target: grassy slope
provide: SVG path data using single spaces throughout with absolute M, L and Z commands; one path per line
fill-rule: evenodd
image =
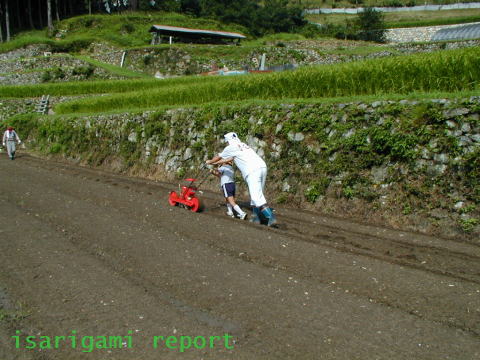
M 302 1 L 301 4 L 310 9 L 321 8 L 351 8 L 367 6 L 375 6 L 379 7 L 392 6 L 397 7 L 401 5 L 403 6 L 422 5 L 426 4 L 431 5 L 441 5 L 458 3 L 460 1 L 454 0 L 384 0 L 309 0 L 307 1 Z M 462 0 L 463 3 L 476 2 L 479 0 Z M 290 3 L 294 4 L 298 4 L 300 0 L 290 0 Z
M 458 24 L 480 21 L 480 9 L 458 9 L 460 10 L 436 11 L 402 12 L 384 13 L 384 19 L 388 28 L 427 26 L 437 25 Z M 308 20 L 316 23 L 327 24 L 345 24 L 346 21 L 355 19 L 357 15 L 337 14 L 310 14 L 306 16 Z
M 59 83 L 23 86 L 5 86 L 0 88 L 0 97 L 37 97 L 46 93 L 52 95 L 113 94 L 109 96 L 93 97 L 59 105 L 55 110 L 62 113 L 86 112 L 106 112 L 122 109 L 126 111 L 133 109 L 152 108 L 157 106 L 202 104 L 211 102 L 240 101 L 255 99 L 271 100 L 294 99 L 316 99 L 321 98 L 366 96 L 370 95 L 407 94 L 414 93 L 470 91 L 477 90 L 480 78 L 480 48 L 469 48 L 465 49 L 442 51 L 433 53 L 375 59 L 359 62 L 302 68 L 292 72 L 288 72 L 230 77 L 185 77 L 162 80 L 148 79 Z
M 115 75 L 122 76 L 128 78 L 151 78 L 151 76 L 143 73 L 137 72 L 117 66 L 109 64 L 104 63 L 91 58 L 87 56 L 79 55 L 75 55 L 75 57 L 86 62 L 98 67 L 100 67 L 111 73 Z
M 434 92 L 443 91 L 448 92 L 477 90 L 480 78 L 480 48 L 472 48 L 409 56 L 394 57 L 333 65 L 304 68 L 290 72 L 232 77 L 194 78 L 189 82 L 179 82 L 175 85 L 171 84 L 156 89 L 140 90 L 133 92 L 77 101 L 59 105 L 56 110 L 61 113 L 82 112 L 102 112 L 117 109 L 126 109 L 150 108 L 161 105 L 183 105 L 200 104 L 215 101 L 239 101 L 251 99 L 283 99 L 324 98 L 344 96 L 349 97 L 368 95 L 407 94 L 414 92 Z
M 239 32 L 248 35 L 248 30 L 239 25 L 231 24 L 225 24 L 209 19 L 197 18 L 175 13 L 158 13 L 127 12 L 122 14 L 106 15 L 79 16 L 61 21 L 55 24 L 56 32 L 56 38 L 47 38 L 45 30 L 28 31 L 16 35 L 12 41 L 0 44 L 0 53 L 6 52 L 32 44 L 48 44 L 61 50 L 65 49 L 75 52 L 92 42 L 106 42 L 114 46 L 122 48 L 135 48 L 148 46 L 152 37 L 148 31 L 153 24 L 159 24 Z M 480 21 L 480 9 L 466 9 L 462 10 L 441 11 L 385 13 L 385 20 L 389 27 L 433 25 Z M 260 39 L 242 42 L 245 45 L 233 51 L 241 52 L 250 46 L 257 46 L 262 43 L 277 39 L 277 41 L 289 41 L 295 39 L 302 39 L 302 35 L 294 34 L 285 34 L 280 36 L 277 34 Z M 353 19 L 355 15 L 332 14 L 328 15 L 306 15 L 310 21 L 318 23 L 344 24 L 346 19 Z M 71 45 L 77 42 L 77 46 Z M 226 56 L 234 56 L 227 53 Z
M 209 78 L 193 77 L 164 80 L 147 79 L 69 83 L 14 87 L 0 87 L 0 97 L 30 97 L 48 93 L 54 95 L 124 93 L 111 96 L 94 96 L 84 101 L 63 104 L 59 110 L 68 114 L 45 117 L 45 121 L 37 121 L 37 115 L 31 114 L 16 116 L 10 119 L 27 134 L 27 129 L 42 128 L 45 141 L 45 151 L 55 152 L 76 149 L 73 145 L 85 144 L 83 130 L 76 127 L 70 133 L 66 125 L 73 117 L 78 118 L 96 112 L 128 112 L 177 107 L 182 104 L 192 107 L 211 108 L 212 114 L 223 110 L 234 111 L 236 106 L 246 104 L 342 103 L 359 101 L 368 102 L 390 100 L 467 97 L 480 94 L 478 87 L 480 76 L 480 53 L 479 48 L 367 61 L 363 62 L 302 69 L 296 72 L 232 78 Z M 306 147 L 300 150 L 311 156 L 313 164 L 311 178 L 303 172 L 307 168 L 293 156 L 285 156 L 276 162 L 272 162 L 272 169 L 288 169 L 288 176 L 295 172 L 291 171 L 291 164 L 299 163 L 300 185 L 305 187 L 304 197 L 310 200 L 319 196 L 319 169 L 325 170 L 329 164 L 340 173 L 348 173 L 351 179 L 362 179 L 364 169 L 352 169 L 352 164 L 363 164 L 373 152 L 363 145 L 367 143 L 359 136 L 353 136 L 351 140 L 341 141 L 328 137 L 326 144 L 336 145 L 324 157 L 324 161 Z M 283 126 L 285 135 L 289 131 L 313 132 L 324 125 L 321 121 L 323 110 L 313 114 L 309 109 L 289 120 L 279 119 Z M 410 148 L 416 149 L 417 142 L 410 129 L 417 130 L 414 120 L 412 125 L 408 124 L 400 135 L 392 138 L 390 130 L 384 131 L 383 141 L 389 144 L 394 143 L 394 150 L 403 151 L 402 145 L 408 140 Z M 364 184 L 358 185 L 343 181 L 341 190 L 345 197 L 370 197 L 376 193 Z M 394 199 L 398 207 L 403 206 L 403 215 L 418 207 L 417 198 L 398 198 L 398 191 Z M 240 109 L 238 123 L 244 124 L 244 128 L 250 129 L 248 109 Z M 131 143 L 125 136 L 125 141 L 129 162 L 138 160 L 135 156 L 143 151 L 131 151 Z M 162 113 L 151 117 L 150 124 L 152 129 L 161 129 Z M 83 31 L 67 34 L 67 39 L 84 36 L 101 37 L 93 31 L 89 33 Z M 432 191 L 431 197 L 421 198 L 422 204 L 430 212 L 436 192 Z M 368 130 L 358 128 L 358 135 L 378 134 L 379 127 L 375 125 Z M 419 181 L 416 175 L 413 182 L 406 178 L 400 180 L 415 191 Z M 444 190 L 449 191 L 448 187 L 426 183 L 424 188 Z M 473 165 L 468 175 L 473 179 L 479 179 Z M 351 104 L 353 120 L 357 116 L 356 104 Z M 478 224 L 478 219 L 472 218 L 464 226 Z M 341 154 L 332 161 L 328 156 L 334 152 Z M 272 129 L 261 125 L 266 137 Z M 340 124 L 339 136 L 345 131 L 344 124 Z M 204 103 L 196 105 L 199 96 L 203 96 Z M 379 164 L 391 163 L 386 156 L 386 161 L 380 158 Z M 477 160 L 470 156 L 470 164 L 478 164 Z M 227 49 L 218 47 L 211 51 L 219 52 Z M 272 112 L 268 119 L 278 121 Z M 72 141 L 72 146 L 64 145 L 63 141 Z M 473 193 L 474 187 L 470 184 L 467 190 Z M 98 141 L 96 133 L 92 132 L 94 141 Z M 144 143 L 138 143 L 138 149 L 143 149 Z M 347 126 L 357 126 L 354 120 Z M 133 41 L 126 41 L 132 46 L 136 46 Z M 282 179 L 287 177 L 280 174 L 276 177 Z M 228 48 L 234 51 L 244 51 L 236 48 Z M 427 114 L 441 116 L 440 112 Z M 110 149 L 106 148 L 105 153 L 110 155 Z M 452 181 L 445 176 L 450 186 Z M 115 42 L 115 38 L 111 36 L 110 41 Z M 401 109 L 397 103 L 394 109 Z M 125 69 L 112 69 L 119 72 Z M 262 39 L 256 45 L 262 45 Z M 333 175 L 326 174 L 325 179 Z M 300 186 L 299 195 L 303 192 Z M 357 148 L 361 153 L 357 156 Z M 369 200 L 375 206 L 375 201 Z
M 63 45 L 67 48 L 73 42 L 106 42 L 122 48 L 145 46 L 150 43 L 151 37 L 149 30 L 152 25 L 157 24 L 229 31 L 247 34 L 247 30 L 239 25 L 227 25 L 211 19 L 196 18 L 176 13 L 142 13 L 138 12 L 132 13 L 127 12 L 119 15 L 104 15 L 80 16 L 64 20 L 54 25 L 57 31 L 57 38 L 53 39 L 46 36 L 46 31 L 31 31 L 18 34 L 12 41 L 0 44 L 0 53 L 6 52 L 32 44 L 50 44 L 58 47 Z
M 0 97 L 36 97 L 46 93 L 53 95 L 84 95 L 126 93 L 122 95 L 113 95 L 100 98 L 96 97 L 69 104 L 63 104 L 57 109 L 62 112 L 108 112 L 120 109 L 135 109 L 216 102 L 272 100 L 278 101 L 284 98 L 297 101 L 311 101 L 303 99 L 337 99 L 340 95 L 351 99 L 356 96 L 387 96 L 414 93 L 469 91 L 476 90 L 479 77 L 476 71 L 464 71 L 462 61 L 470 64 L 473 60 L 468 56 L 468 60 L 457 54 L 471 54 L 477 50 L 450 52 L 455 55 L 440 67 L 446 66 L 446 70 L 436 70 L 429 65 L 437 64 L 438 55 L 405 56 L 401 61 L 384 59 L 369 61 L 359 64 L 342 64 L 305 69 L 291 73 L 272 74 L 265 76 L 214 78 L 189 77 L 164 80 L 146 79 L 115 81 L 94 81 L 32 85 L 28 86 L 5 86 L 0 88 Z M 116 45 L 125 44 L 127 48 L 148 47 L 148 28 L 155 23 L 238 31 L 243 29 L 234 28 L 208 20 L 191 18 L 176 14 L 157 14 L 129 13 L 121 15 L 107 15 L 81 16 L 63 21 L 57 25 L 58 33 L 62 34 L 63 40 L 55 41 L 43 38 L 47 42 L 60 43 L 77 39 L 107 40 Z M 195 56 L 212 56 L 233 57 L 244 56 L 256 47 L 271 43 L 304 39 L 301 35 L 289 34 L 278 34 L 250 41 L 239 47 L 175 45 L 186 48 Z M 75 56 L 118 75 L 136 78 L 139 74 L 117 67 L 104 64 L 81 55 Z M 326 49 L 324 53 L 367 53 L 376 51 L 376 47 L 368 44 L 359 47 Z M 37 39 L 39 32 L 31 32 L 20 36 L 12 43 L 25 43 L 26 39 Z M 454 83 L 444 75 L 457 68 L 455 75 L 460 80 Z M 457 75 L 464 72 L 464 79 Z M 8 42 L 3 48 L 11 46 Z M 473 65 L 474 70 L 480 66 Z

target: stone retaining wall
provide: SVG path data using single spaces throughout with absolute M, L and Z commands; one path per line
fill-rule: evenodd
M 61 116 L 14 120 L 20 133 L 26 132 L 27 144 L 46 153 L 53 151 L 67 157 L 98 166 L 116 164 L 115 170 L 137 175 L 154 174 L 157 179 L 172 180 L 193 173 L 204 160 L 222 148 L 222 134 L 234 130 L 265 159 L 269 167 L 268 198 L 275 203 L 285 203 L 327 213 L 457 238 L 469 237 L 478 241 L 480 233 L 480 97 L 459 100 L 414 101 L 332 104 L 237 105 L 233 106 L 212 105 L 200 108 L 187 108 L 126 114 L 113 114 L 83 117 Z M 216 190 L 217 183 L 205 184 Z
M 431 41 L 433 37 L 439 30 L 446 29 L 450 29 L 457 28 L 463 25 L 448 25 L 434 26 L 411 28 L 406 28 L 388 29 L 386 33 L 386 38 L 387 42 L 399 43 L 420 42 L 427 42 Z M 475 24 L 480 24 L 480 23 L 472 23 Z
M 338 40 L 332 42 L 334 46 L 322 44 L 312 40 L 286 42 L 281 46 L 267 45 L 253 49 L 243 58 L 235 59 L 227 59 L 223 57 L 200 57 L 192 55 L 187 49 L 175 47 L 133 49 L 126 52 L 124 67 L 132 70 L 162 77 L 169 77 L 203 73 L 211 70 L 214 64 L 221 67 L 225 66 L 231 70 L 235 69 L 254 68 L 258 65 L 252 59 L 260 59 L 264 52 L 267 56 L 267 67 L 290 64 L 294 67 L 303 66 L 328 64 L 391 56 L 400 53 L 408 54 L 466 47 L 479 46 L 480 40 L 475 40 L 441 43 L 399 43 L 393 46 L 398 52 L 385 49 L 380 45 L 377 52 L 364 55 L 328 54 L 324 51 L 332 51 L 339 47 L 348 47 L 350 43 Z M 71 69 L 80 66 L 89 66 L 86 62 L 67 56 L 43 57 L 43 50 L 49 50 L 41 46 L 37 48 L 30 46 L 25 49 L 19 49 L 7 54 L 0 54 L 0 76 L 4 84 L 10 84 L 15 85 L 40 83 L 43 77 L 37 73 L 30 75 L 21 75 L 22 69 L 32 70 L 37 68 L 42 73 L 47 69 L 62 68 L 67 76 L 63 78 L 54 78 L 49 81 L 68 81 L 76 78 L 71 76 Z M 104 48 L 99 44 L 92 44 L 90 51 L 94 52 L 90 56 L 100 61 L 119 66 L 124 52 L 110 47 Z M 99 67 L 95 67 L 94 77 L 101 79 L 112 79 L 121 78 Z

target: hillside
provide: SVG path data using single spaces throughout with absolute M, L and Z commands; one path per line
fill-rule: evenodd
M 55 23 L 55 36 L 46 37 L 46 30 L 18 34 L 13 41 L 0 44 L 0 130 L 12 125 L 22 140 L 13 159 L 0 150 L 0 359 L 45 360 L 226 360 L 331 360 L 480 359 L 480 271 L 480 40 L 385 44 L 335 39 L 312 25 L 297 33 L 279 33 L 257 38 L 237 26 L 182 15 L 138 12 L 107 16 L 79 16 Z M 264 194 L 279 223 L 272 227 L 247 221 L 253 217 L 248 186 L 236 168 L 236 202 L 247 214 L 247 220 L 226 216 L 225 196 L 204 162 L 225 148 L 224 134 L 232 131 L 257 152 L 269 167 Z M 148 30 L 152 23 L 241 32 L 248 36 L 239 44 L 191 44 L 176 42 L 151 45 Z M 173 195 L 192 183 L 202 211 L 172 203 Z M 128 5 L 179 4 L 185 1 L 129 1 Z M 72 0 L 59 0 L 53 3 L 85 5 Z M 264 55 L 265 70 L 258 69 Z M 97 6 L 105 1 L 91 0 Z
M 298 34 L 280 34 L 244 41 L 240 46 L 179 44 L 150 46 L 148 29 L 152 22 L 173 25 L 183 25 L 242 32 L 240 28 L 172 14 L 152 19 L 147 14 L 124 16 L 84 16 L 57 23 L 56 41 L 45 38 L 37 43 L 29 33 L 19 37 L 13 44 L 5 44 L 0 59 L 0 75 L 7 86 L 0 88 L 2 122 L 15 124 L 28 138 L 31 148 L 50 155 L 64 156 L 100 166 L 109 166 L 114 156 L 122 164 L 117 170 L 141 174 L 153 172 L 168 180 L 187 173 L 194 165 L 183 164 L 184 153 L 199 161 L 205 156 L 204 145 L 210 152 L 217 136 L 228 129 L 235 130 L 264 152 L 278 180 L 270 186 L 278 202 L 294 201 L 295 205 L 371 221 L 378 219 L 395 227 L 409 227 L 422 231 L 457 237 L 474 238 L 479 231 L 478 186 L 475 167 L 479 144 L 477 110 L 479 55 L 477 41 L 413 44 L 380 44 L 319 38 L 307 39 Z M 187 76 L 225 67 L 231 70 L 255 69 L 262 55 L 266 53 L 267 67 L 290 65 L 298 70 L 243 76 Z M 210 130 L 181 144 L 165 143 L 164 133 L 168 128 L 171 136 L 184 136 L 180 123 L 189 128 L 189 121 Z M 380 136 L 374 126 L 388 114 L 396 125 L 392 140 L 383 132 L 376 147 L 370 149 L 373 136 Z M 110 117 L 104 144 L 86 136 L 89 124 L 99 123 Z M 279 148 L 293 148 L 297 150 L 280 156 L 295 164 L 301 153 L 309 159 L 304 170 L 278 163 Z M 41 95 L 50 94 L 50 116 L 30 116 Z M 405 197 L 402 203 L 391 202 L 387 210 L 378 203 L 384 195 L 397 200 L 401 193 Z M 403 169 L 401 177 L 382 175 L 380 184 L 374 179 L 390 169 Z M 271 142 L 271 131 L 284 128 L 283 141 Z M 438 203 L 438 192 L 425 190 L 434 182 L 447 197 Z M 97 147 L 96 155 L 82 147 L 73 152 L 78 142 Z M 446 172 L 459 179 L 449 184 L 439 181 Z M 133 129 L 137 140 L 118 147 L 110 145 L 131 138 Z M 286 127 L 292 115 L 288 108 L 298 106 L 298 117 Z M 463 190 L 452 198 L 447 196 L 453 186 Z M 331 136 L 332 127 L 341 129 L 342 137 Z M 424 133 L 411 133 L 420 121 Z M 306 169 L 314 169 L 320 177 L 316 180 Z M 365 153 L 376 152 L 371 160 L 365 162 Z M 345 107 L 350 110 L 341 116 L 334 114 Z M 128 117 L 136 118 L 137 126 L 127 122 Z M 205 136 L 210 139 L 209 146 L 198 138 Z M 77 134 L 77 126 L 84 127 L 84 135 Z M 118 133 L 111 133 L 110 125 L 122 130 Z M 355 204 L 356 211 L 350 211 L 348 204 Z M 436 109 L 438 101 L 447 105 Z M 172 113 L 179 123 L 169 119 Z M 316 158 L 326 150 L 325 157 Z M 367 215 L 365 208 L 376 216 Z

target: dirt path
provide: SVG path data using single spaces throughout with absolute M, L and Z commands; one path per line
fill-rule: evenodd
M 202 194 L 207 210 L 200 214 L 168 206 L 167 195 L 176 185 L 131 178 L 30 157 L 25 154 L 14 161 L 0 156 L 0 359 L 326 359 L 480 359 L 480 246 L 385 229 L 278 207 L 279 229 L 272 229 L 225 217 L 219 193 Z M 57 348 L 38 349 L 46 337 L 75 335 L 78 343 L 75 349 L 70 341 L 61 342 Z M 102 349 L 101 336 L 124 336 L 122 348 Z M 179 353 L 180 336 L 190 336 L 198 346 Z M 87 353 L 88 340 L 83 348 L 79 343 L 92 335 L 100 348 Z M 25 336 L 35 336 L 36 350 L 26 350 Z M 157 337 L 157 349 L 153 345 L 155 336 L 172 337 L 168 346 Z M 15 331 L 19 330 L 19 343 L 15 344 Z

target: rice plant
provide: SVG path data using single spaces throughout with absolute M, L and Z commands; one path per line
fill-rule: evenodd
M 131 108 L 148 108 L 161 105 L 174 105 L 197 104 L 216 101 L 235 101 L 251 99 L 280 99 L 323 98 L 360 95 L 407 94 L 414 92 L 447 92 L 477 90 L 480 78 L 480 48 L 470 48 L 407 56 L 402 56 L 325 66 L 319 66 L 304 68 L 292 72 L 288 72 L 231 77 L 216 77 L 208 79 L 194 78 L 169 82 L 160 87 L 161 82 L 157 82 L 157 88 L 149 82 L 144 82 L 149 87 L 131 86 L 132 91 L 114 95 L 81 100 L 59 105 L 56 109 L 60 113 L 79 112 L 99 112 Z M 128 86 L 129 82 L 123 82 L 123 89 Z

